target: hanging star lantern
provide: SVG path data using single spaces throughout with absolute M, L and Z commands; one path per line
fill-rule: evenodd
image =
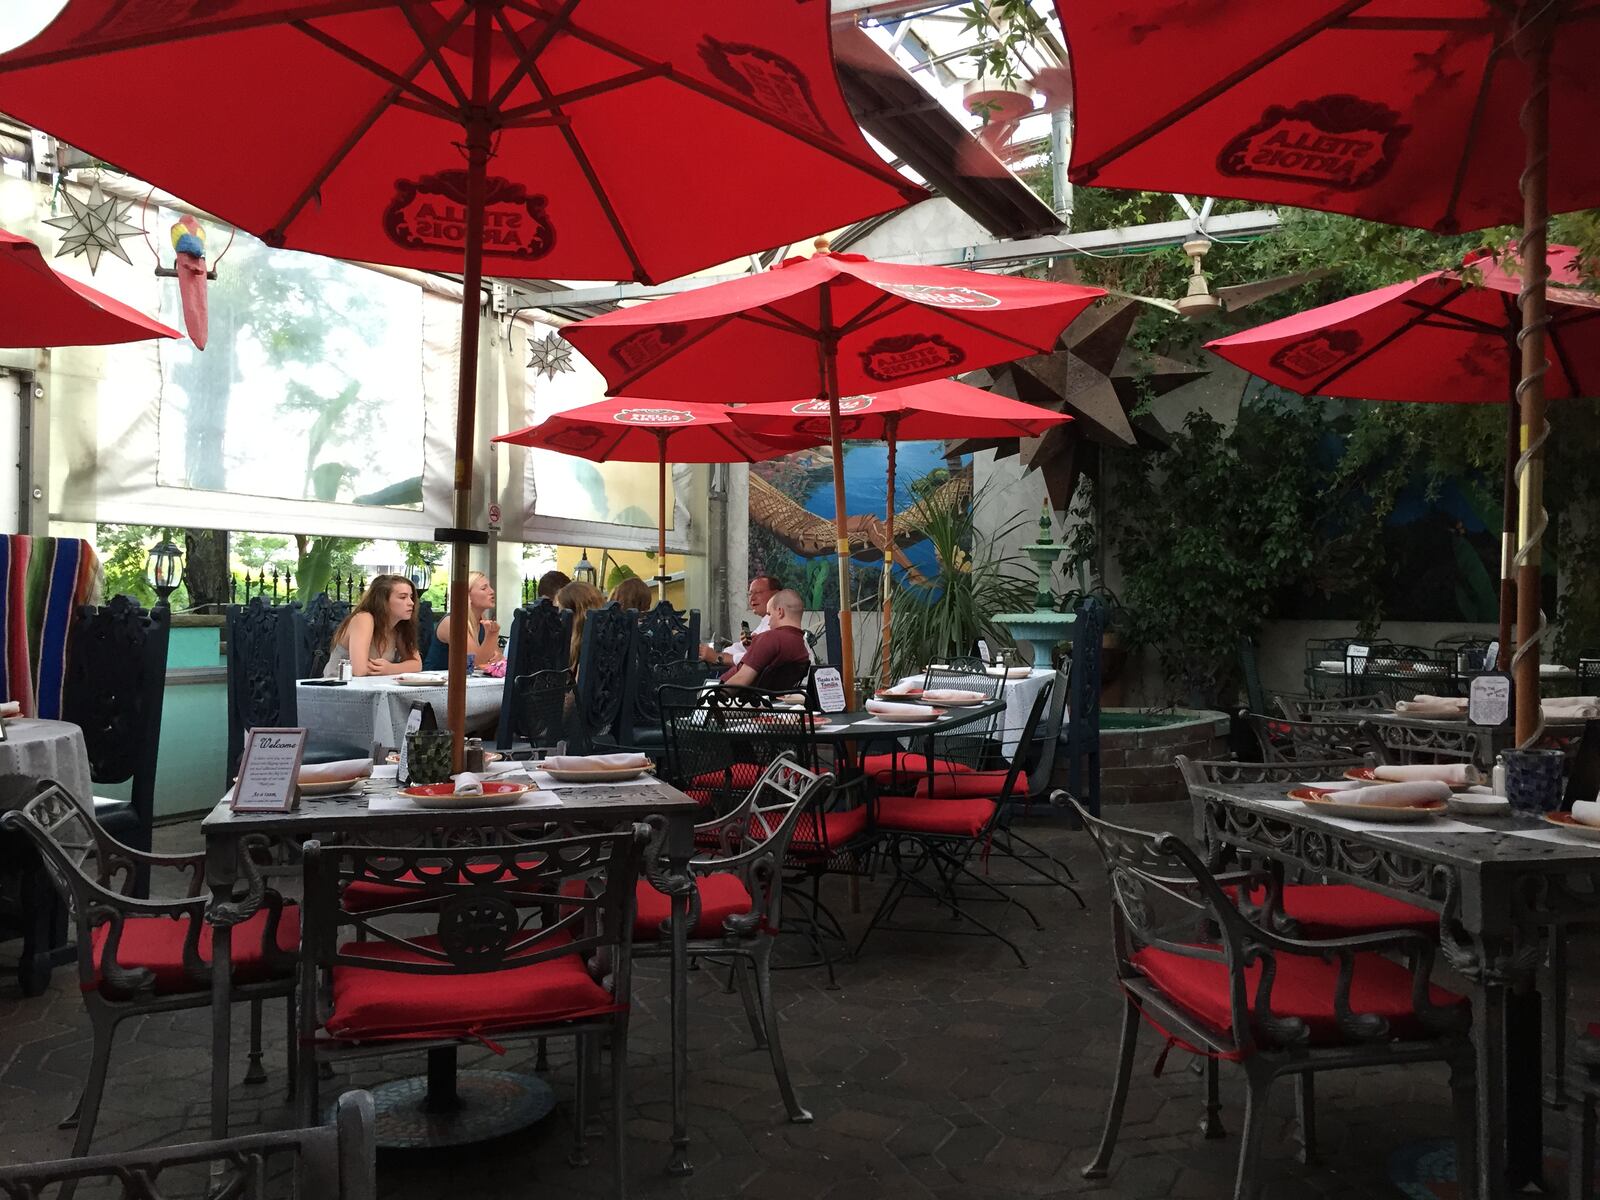
M 71 254 L 87 256 L 92 275 L 96 270 L 102 253 L 108 251 L 131 265 L 131 260 L 121 245 L 121 239 L 141 233 L 141 229 L 125 220 L 132 203 L 103 195 L 100 183 L 97 179 L 89 191 L 87 199 L 79 199 L 73 192 L 62 189 L 69 209 L 68 214 L 48 219 L 42 223 L 64 231 L 55 257 Z
M 530 341 L 530 357 L 527 367 L 552 380 L 560 373 L 573 372 L 575 369 L 571 362 L 572 350 L 555 332 Z

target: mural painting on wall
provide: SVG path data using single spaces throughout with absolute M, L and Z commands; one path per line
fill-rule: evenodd
M 831 451 L 825 447 L 750 466 L 749 573 L 773 575 L 800 592 L 809 611 L 838 607 L 834 489 Z M 946 455 L 944 442 L 900 442 L 896 454 L 894 571 L 915 583 L 937 576 L 937 557 L 920 524 L 919 503 L 937 493 L 971 496 L 972 455 Z M 856 608 L 877 608 L 886 533 L 887 445 L 877 442 L 845 444 L 845 492 L 852 557 L 852 578 Z

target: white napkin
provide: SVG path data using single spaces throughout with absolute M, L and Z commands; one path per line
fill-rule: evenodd
M 0 718 L 4 718 L 17 717 L 21 715 L 21 707 L 20 702 L 14 701 L 0 702 Z
M 1600 827 L 1600 800 L 1594 801 L 1574 801 L 1571 810 L 1571 814 L 1575 822 L 1586 826 Z
M 1398 713 L 1422 717 L 1452 717 L 1465 716 L 1468 711 L 1468 701 L 1464 698 L 1443 697 L 1420 694 L 1410 701 L 1403 700 L 1396 703 L 1394 710 Z
M 542 764 L 547 770 L 572 771 L 597 771 L 647 768 L 652 764 L 646 755 L 637 753 L 612 753 L 583 756 L 562 755 L 548 756 Z
M 440 672 L 424 672 L 420 673 L 403 673 L 396 677 L 400 682 L 410 684 L 437 684 L 442 685 L 448 682 L 448 673 Z
M 298 782 L 302 784 L 313 784 L 339 782 L 353 779 L 371 777 L 373 766 L 371 759 L 351 759 L 327 763 L 301 765 L 298 774 Z
M 865 704 L 866 710 L 882 718 L 905 720 L 927 720 L 933 718 L 932 710 L 926 706 L 915 704 L 892 703 L 870 698 Z
M 1340 779 L 1336 780 L 1318 781 L 1303 785 L 1325 791 L 1346 791 L 1371 786 L 1362 781 L 1347 779 Z
M 885 689 L 882 694 L 888 696 L 910 696 L 920 694 L 920 682 L 916 680 L 908 680 L 896 684 L 892 687 Z
M 1435 801 L 1448 800 L 1451 794 L 1449 786 L 1443 782 L 1423 780 L 1410 782 L 1386 784 L 1357 789 L 1343 793 L 1338 797 L 1341 803 L 1395 807 L 1411 807 L 1424 805 Z
M 455 783 L 454 795 L 484 795 L 484 784 L 480 777 L 472 773 L 464 772 L 452 777 Z
M 1032 668 L 1024 666 L 1013 667 L 991 666 L 986 669 L 986 675 L 1009 678 L 1023 678 L 1031 675 Z
M 1600 717 L 1600 697 L 1590 696 L 1578 696 L 1576 697 L 1554 697 L 1542 700 L 1542 711 L 1548 717 L 1555 717 L 1561 719 L 1589 719 Z
M 1387 782 L 1436 781 L 1451 785 L 1465 786 L 1481 783 L 1483 776 L 1476 767 L 1468 763 L 1381 765 L 1373 769 L 1374 778 Z
M 948 703 L 954 703 L 958 704 L 979 702 L 987 699 L 985 694 L 977 691 L 958 689 L 932 689 L 924 692 L 921 697 L 923 701 L 933 704 Z

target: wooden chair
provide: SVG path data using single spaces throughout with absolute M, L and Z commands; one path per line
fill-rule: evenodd
M 332 639 L 339 626 L 352 610 L 351 601 L 330 599 L 326 592 L 320 592 L 308 603 L 304 611 L 304 630 L 306 645 L 307 677 L 321 677 L 331 654 Z M 423 637 L 431 644 L 434 621 L 429 603 L 424 600 L 418 607 L 419 626 Z M 419 646 L 419 650 L 426 659 L 426 646 Z
M 636 613 L 611 602 L 589 612 L 585 619 L 579 654 L 573 716 L 569 729 L 569 745 L 576 754 L 615 746 L 635 659 L 634 646 L 637 633 Z
M 572 612 L 559 608 L 546 598 L 535 603 L 523 605 L 514 611 L 506 651 L 506 681 L 553 670 L 569 671 Z M 515 742 L 513 713 L 511 705 L 512 690 L 509 686 L 504 694 L 496 739 L 497 749 L 510 750 Z
M 1247 892 L 1276 885 L 1267 872 L 1213 873 L 1179 837 L 1116 826 L 1095 817 L 1072 800 L 1104 863 L 1112 888 L 1114 970 L 1125 1001 L 1118 1063 L 1101 1145 L 1082 1175 L 1095 1180 L 1107 1174 L 1122 1120 L 1141 1025 L 1149 1023 L 1175 1045 L 1212 1059 L 1207 1098 L 1215 1106 L 1215 1060 L 1238 1063 L 1245 1071 L 1247 1095 L 1234 1200 L 1252 1200 L 1261 1194 L 1256 1165 L 1268 1131 L 1270 1090 L 1278 1077 L 1371 1066 L 1442 1062 L 1450 1066 L 1460 1179 L 1475 1177 L 1475 1085 L 1467 1000 L 1429 983 L 1435 947 L 1428 938 L 1408 930 L 1323 941 L 1296 940 L 1246 916 L 1229 898 L 1225 886 Z
M 350 1091 L 338 1098 L 332 1124 L 169 1147 L 0 1167 L 0 1196 L 10 1200 L 34 1200 L 49 1194 L 64 1200 L 80 1185 L 89 1182 L 96 1196 L 116 1200 L 169 1200 L 202 1194 L 241 1200 L 269 1200 L 278 1195 L 286 1174 L 293 1180 L 294 1195 L 319 1200 L 377 1200 L 374 1135 L 375 1121 L 372 1097 L 366 1091 Z

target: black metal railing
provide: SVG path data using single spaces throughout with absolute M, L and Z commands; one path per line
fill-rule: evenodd
M 233 575 L 230 584 L 230 602 L 234 604 L 246 604 L 255 596 L 269 597 L 273 604 L 295 598 L 294 574 L 288 568 L 270 567 L 264 567 L 253 573 L 248 570 L 241 575 Z M 332 601 L 354 603 L 366 589 L 367 578 L 353 573 L 334 573 L 324 591 Z

